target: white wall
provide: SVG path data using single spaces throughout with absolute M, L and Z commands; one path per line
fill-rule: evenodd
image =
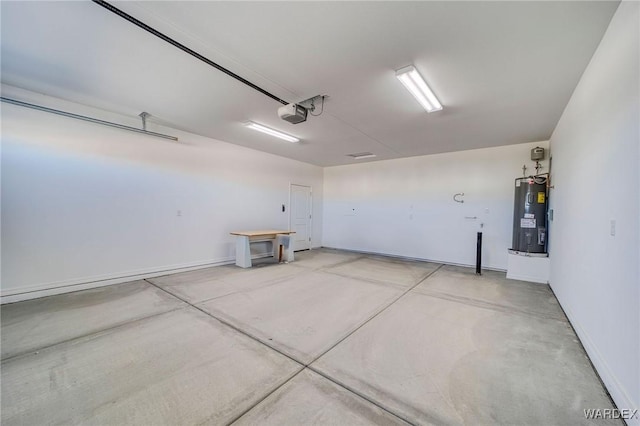
M 584 73 L 551 138 L 554 189 L 551 195 L 551 207 L 555 210 L 551 231 L 551 286 L 577 332 L 591 359 L 619 408 L 631 409 L 640 408 L 640 277 L 638 267 L 640 260 L 640 214 L 639 137 L 640 133 L 639 84 L 639 29 L 640 22 L 639 3 L 630 1 L 621 3 L 588 67 Z M 615 236 L 610 235 L 612 219 L 616 221 Z
M 225 262 L 234 259 L 235 245 L 230 230 L 289 227 L 289 211 L 282 213 L 281 204 L 289 204 L 289 182 L 313 186 L 314 191 L 312 243 L 317 247 L 322 243 L 322 168 L 199 136 L 151 124 L 149 130 L 175 135 L 181 139 L 178 143 L 2 103 L 2 296 L 62 287 L 64 291 L 79 290 L 78 284 L 90 282 L 95 284 L 118 282 L 110 279 L 198 265 Z M 140 127 L 139 121 L 9 87 L 3 85 L 3 95 L 77 113 L 94 116 Z M 3 297 L 3 301 L 15 300 L 43 293 L 26 293 L 19 297 Z
M 527 173 L 533 173 L 534 164 L 530 160 L 530 150 L 536 146 L 548 147 L 547 141 L 483 149 L 325 168 L 324 219 L 323 246 L 387 254 L 466 265 L 475 265 L 476 232 L 483 231 L 483 266 L 498 269 L 507 269 L 507 250 L 511 245 L 514 179 L 522 175 L 522 164 L 529 166 Z M 453 194 L 465 192 L 464 203 L 453 202 Z

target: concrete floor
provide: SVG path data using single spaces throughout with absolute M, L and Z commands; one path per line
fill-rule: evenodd
M 486 271 L 480 278 L 470 269 L 322 249 L 296 253 L 296 263 L 240 269 L 233 266 L 216 267 L 2 306 L 1 420 L 3 425 L 70 424 L 271 424 L 275 425 L 326 424 L 472 424 L 476 425 L 517 424 L 547 425 L 588 424 L 582 409 L 614 408 L 548 286 L 507 280 L 504 273 Z

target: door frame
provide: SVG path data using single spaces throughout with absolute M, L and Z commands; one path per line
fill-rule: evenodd
M 309 222 L 309 251 L 313 248 L 313 210 L 313 187 L 310 185 L 301 184 L 289 182 L 289 230 L 292 230 L 292 211 L 293 213 L 292 204 L 292 194 L 293 186 L 297 186 L 302 187 L 309 188 L 309 211 L 310 215 Z

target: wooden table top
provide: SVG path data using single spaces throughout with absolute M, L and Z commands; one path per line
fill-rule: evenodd
M 236 231 L 229 233 L 232 235 L 246 236 L 250 237 L 263 236 L 281 234 L 294 234 L 296 231 L 282 230 L 258 230 L 256 231 Z

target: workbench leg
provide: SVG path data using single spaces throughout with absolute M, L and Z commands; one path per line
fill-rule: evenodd
M 249 236 L 236 236 L 236 265 L 243 268 L 250 268 L 252 265 L 251 261 Z
M 287 262 L 293 262 L 294 260 L 293 242 L 291 237 L 291 240 L 287 249 L 286 248 L 286 253 L 285 255 Z
M 275 239 L 274 246 L 274 257 L 276 257 L 276 251 L 279 255 L 280 246 L 283 250 L 283 256 L 282 260 L 286 262 L 291 262 L 294 260 L 293 253 L 293 239 L 291 235 L 283 234 L 278 234 Z

